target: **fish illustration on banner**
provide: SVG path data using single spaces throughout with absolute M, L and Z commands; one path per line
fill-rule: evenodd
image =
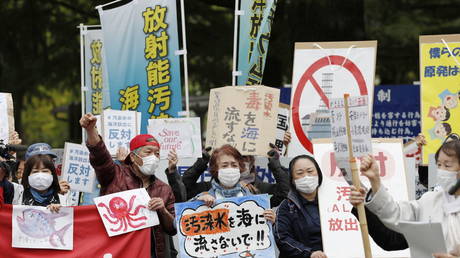
M 62 207 L 58 213 L 53 213 L 45 207 L 15 205 L 13 208 L 12 222 L 13 234 L 12 246 L 19 248 L 29 248 L 50 249 L 73 250 L 73 208 L 69 207 Z
M 263 211 L 269 208 L 268 194 L 258 195 L 223 199 L 218 200 L 212 208 L 207 207 L 200 201 L 180 203 L 175 203 L 176 221 L 179 238 L 179 249 L 180 257 L 269 257 L 275 257 L 274 240 L 272 226 L 263 216 Z
M 154 226 L 159 224 L 158 216 L 156 212 L 147 209 L 147 205 L 150 198 L 145 188 L 140 188 L 138 189 L 130 190 L 94 198 L 94 202 L 96 205 L 107 232 L 110 237 L 149 227 Z

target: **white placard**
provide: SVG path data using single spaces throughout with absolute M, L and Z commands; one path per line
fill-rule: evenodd
M 352 206 L 349 201 L 351 192 L 349 184 L 345 181 L 333 157 L 333 144 L 329 141 L 323 141 L 319 140 L 314 142 L 315 159 L 318 162 L 322 172 L 323 178 L 322 184 L 319 190 L 319 205 L 321 221 L 321 231 L 323 242 L 323 250 L 329 258 L 347 258 L 364 257 L 364 251 L 358 219 L 351 212 Z M 402 150 L 402 139 L 382 139 L 381 141 L 373 140 L 373 154 L 380 168 L 380 174 L 383 185 L 387 186 L 389 192 L 397 201 L 401 200 L 408 201 L 408 194 L 405 171 L 404 158 Z M 389 252 L 385 251 L 376 245 L 370 236 L 373 257 L 409 257 L 409 250 Z M 366 177 L 360 176 L 360 181 L 369 188 L 370 184 Z
M 317 42 L 295 43 L 292 84 L 290 130 L 292 139 L 288 149 L 288 156 L 293 157 L 301 153 L 312 153 L 312 139 L 330 138 L 330 124 L 328 107 L 330 98 L 338 98 L 347 93 L 353 96 L 364 95 L 373 96 L 373 92 L 377 46 L 377 41 L 352 41 L 348 42 Z
M 9 140 L 10 126 L 9 122 L 8 109 L 8 103 L 7 99 L 9 93 L 0 93 L 0 121 L 2 121 L 0 124 L 0 139 L 1 141 L 2 139 L 4 144 L 8 144 Z
M 348 97 L 349 114 L 345 112 L 344 98 L 334 98 L 330 100 L 331 130 L 331 135 L 334 142 L 334 151 L 335 159 L 339 168 L 345 169 L 348 180 L 351 181 L 351 168 L 349 162 L 349 148 L 352 148 L 353 157 L 360 158 L 370 153 L 372 149 L 371 142 L 371 129 L 369 116 L 368 97 L 365 96 Z M 348 142 L 346 122 L 347 115 L 349 118 L 350 134 L 352 146 L 348 146 Z
M 175 150 L 179 158 L 196 158 L 201 157 L 202 150 L 201 141 L 200 117 L 194 117 L 192 118 L 179 118 L 157 119 L 152 119 L 148 120 L 148 133 L 154 136 L 160 144 L 160 159 L 167 159 L 168 154 L 171 150 Z
M 69 207 L 61 207 L 59 213 L 53 213 L 45 207 L 37 206 L 33 206 L 13 205 L 12 222 L 12 246 L 18 248 L 56 249 L 63 250 L 73 250 L 73 219 L 74 217 L 73 208 Z
M 95 180 L 95 173 L 94 168 L 90 165 L 89 158 L 89 151 L 85 145 L 71 143 L 65 142 L 61 179 L 65 180 L 69 183 L 72 190 L 75 191 L 86 192 L 91 193 L 94 186 Z
M 150 198 L 145 188 L 140 188 L 116 193 L 94 198 L 94 202 L 97 208 L 107 232 L 110 237 L 138 230 L 145 228 L 154 226 L 159 224 L 157 212 L 148 210 L 147 205 Z
M 280 153 L 284 154 L 286 149 L 283 142 L 284 141 L 284 137 L 289 128 L 289 119 L 290 109 L 289 105 L 284 104 L 280 103 L 278 108 L 277 125 L 276 134 L 275 145 L 280 151 Z
M 109 152 L 112 156 L 116 156 L 117 151 L 119 147 L 123 147 L 129 150 L 129 144 L 132 138 L 134 138 L 140 132 L 139 121 L 140 121 L 138 113 L 134 111 L 126 111 L 112 110 L 108 109 L 103 111 L 101 118 L 102 131 L 102 136 L 104 140 L 106 146 Z

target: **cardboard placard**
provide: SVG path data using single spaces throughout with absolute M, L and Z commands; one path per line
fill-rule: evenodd
M 280 89 L 263 86 L 229 86 L 225 87 L 211 89 L 209 103 L 206 142 L 206 146 L 210 146 L 215 149 L 225 144 L 229 144 L 235 147 L 244 155 L 251 155 L 266 156 L 268 151 L 270 150 L 269 143 L 275 141 Z

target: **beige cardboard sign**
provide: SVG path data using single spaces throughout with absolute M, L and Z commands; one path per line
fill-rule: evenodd
M 279 89 L 263 86 L 228 86 L 210 90 L 210 95 L 206 136 L 206 146 L 217 148 L 225 144 L 229 144 L 235 147 L 244 155 L 249 155 L 266 156 L 270 148 L 268 143 L 276 141 L 276 128 L 280 93 Z

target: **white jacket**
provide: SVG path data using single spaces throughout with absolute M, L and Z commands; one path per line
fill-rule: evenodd
M 366 202 L 366 207 L 375 214 L 390 228 L 398 232 L 398 225 L 399 221 L 411 221 L 440 222 L 442 225 L 444 237 L 448 251 L 454 250 L 460 243 L 460 198 L 449 195 L 441 189 L 425 193 L 419 200 L 396 202 L 388 192 L 384 186 L 382 185 L 377 193 L 375 193 L 370 201 Z

